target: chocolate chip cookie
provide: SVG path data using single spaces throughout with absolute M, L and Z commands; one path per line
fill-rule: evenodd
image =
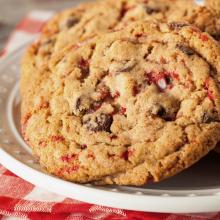
M 125 29 L 98 36 L 79 44 L 70 45 L 64 50 L 53 55 L 48 67 L 43 70 L 34 81 L 32 88 L 22 103 L 22 131 L 24 138 L 32 148 L 42 167 L 52 174 L 64 179 L 79 183 L 94 182 L 100 184 L 141 185 L 151 182 L 156 182 L 176 174 L 192 165 L 214 148 L 216 144 L 220 139 L 220 94 L 218 86 L 218 80 L 220 72 L 220 48 L 217 42 L 206 33 L 202 32 L 197 28 L 186 23 L 163 23 L 143 21 L 128 25 Z
M 206 8 L 198 6 L 191 0 L 181 1 L 183 0 L 128 0 L 106 0 L 104 1 L 98 1 L 91 3 L 87 3 L 72 9 L 67 10 L 58 14 L 50 21 L 46 24 L 38 41 L 31 46 L 24 57 L 22 66 L 21 95 L 25 94 L 30 86 L 30 82 L 42 66 L 47 65 L 50 58 L 54 51 L 60 51 L 66 46 L 73 43 L 81 42 L 98 34 L 107 32 L 114 29 L 120 29 L 134 21 L 141 20 L 147 20 L 158 19 L 164 21 L 169 21 L 184 20 L 196 25 L 203 31 L 207 31 L 214 36 L 219 36 L 220 31 L 220 27 L 218 24 L 219 19 L 212 15 L 212 12 Z

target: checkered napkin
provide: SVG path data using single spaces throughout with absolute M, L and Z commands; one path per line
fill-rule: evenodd
M 164 214 L 130 211 L 105 207 L 96 205 L 88 204 L 61 196 L 47 191 L 31 184 L 18 177 L 0 165 L 0 219 L 16 219 L 21 218 L 37 220 L 40 219 L 62 220 L 60 219 L 73 220 L 104 220 L 108 219 L 119 220 L 126 220 L 130 219 L 139 220 L 200 220 L 207 219 L 220 220 L 220 214 L 215 213 L 198 215 L 184 215 Z M 5 49 L 2 53 L 3 55 L 12 51 L 34 38 L 39 32 L 45 21 L 51 17 L 53 13 L 48 11 L 33 11 L 20 23 L 10 37 Z

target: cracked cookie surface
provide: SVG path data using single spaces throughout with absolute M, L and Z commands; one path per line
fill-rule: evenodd
M 214 148 L 220 137 L 220 95 L 218 87 L 220 50 L 219 45 L 209 35 L 186 23 L 176 23 L 138 22 L 130 25 L 124 29 L 96 37 L 81 44 L 74 44 L 69 46 L 63 51 L 55 54 L 50 63 L 34 81 L 34 85 L 22 103 L 22 132 L 25 140 L 32 148 L 41 165 L 49 172 L 64 179 L 80 183 L 93 182 L 100 184 L 141 185 L 150 182 L 156 182 L 176 174 L 192 165 Z
M 31 46 L 24 57 L 22 64 L 21 93 L 22 95 L 26 93 L 27 88 L 31 86 L 30 82 L 44 65 L 48 65 L 51 56 L 54 52 L 62 50 L 66 46 L 70 44 L 83 41 L 101 33 L 105 33 L 115 29 L 119 29 L 137 20 L 147 20 L 158 19 L 164 21 L 171 21 L 184 20 L 196 25 L 198 27 L 203 31 L 207 31 L 218 39 L 220 31 L 219 19 L 217 17 L 213 16 L 211 11 L 205 7 L 198 6 L 191 0 L 185 0 L 183 5 L 183 0 L 116 0 L 107 0 L 105 1 L 98 1 L 90 3 L 86 3 L 72 9 L 69 9 L 58 14 L 46 24 L 38 41 Z

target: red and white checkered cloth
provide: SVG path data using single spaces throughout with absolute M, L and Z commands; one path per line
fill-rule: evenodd
M 104 207 L 85 203 L 63 197 L 42 189 L 29 183 L 18 177 L 0 165 L 0 219 L 16 219 L 21 218 L 37 220 L 39 219 L 50 220 L 59 220 L 63 219 L 68 220 L 104 220 L 108 219 L 119 220 L 194 220 L 202 220 L 207 219 L 220 220 L 220 214 L 216 213 L 196 215 L 186 215 L 164 214 L 130 211 Z M 12 34 L 2 54 L 8 53 L 14 50 L 23 44 L 29 41 L 38 34 L 42 26 L 47 19 L 50 18 L 53 13 L 48 11 L 33 11 L 20 23 Z

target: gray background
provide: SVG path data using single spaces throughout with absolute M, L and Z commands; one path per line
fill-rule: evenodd
M 81 2 L 84 2 L 86 0 L 0 0 L 0 52 L 4 47 L 5 43 L 7 40 L 11 32 L 19 22 L 20 21 L 24 18 L 26 14 L 32 10 L 38 9 L 53 10 L 59 11 L 65 8 L 70 7 L 77 4 Z

